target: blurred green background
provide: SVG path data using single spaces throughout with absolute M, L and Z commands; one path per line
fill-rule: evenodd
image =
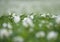
M 58 0 L 0 0 L 0 42 L 60 42 L 60 1 Z

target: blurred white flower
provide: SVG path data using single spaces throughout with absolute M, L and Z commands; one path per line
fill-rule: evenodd
M 2 24 L 4 28 L 8 28 L 11 29 L 12 27 L 13 26 L 9 23 L 4 23 Z
M 46 14 L 41 14 L 42 17 L 46 17 Z
M 14 37 L 13 40 L 15 42 L 24 42 L 24 39 L 22 37 L 18 36 L 16 37 Z
M 56 23 L 59 24 L 60 24 L 60 16 L 57 16 L 56 19 Z
M 50 18 L 55 18 L 56 16 L 57 15 L 52 15 L 53 16 Z
M 32 18 L 31 20 L 29 17 L 25 18 L 24 18 L 23 22 L 22 20 L 23 24 L 22 22 L 23 26 L 28 27 L 29 26 L 33 27 L 34 23 L 33 25 Z
M 13 12 L 12 17 L 15 17 L 17 15 L 14 13 Z
M 30 18 L 33 19 L 34 19 L 34 15 L 31 15 Z
M 2 25 L 5 29 L 7 27 L 7 23 L 3 23 Z
M 7 27 L 10 29 L 12 28 L 12 26 L 9 22 Z
M 8 37 L 12 34 L 12 33 L 11 29 L 9 32 L 7 29 L 0 29 L 0 36 L 1 38 Z
M 45 32 L 43 31 L 39 31 L 41 32 L 38 32 L 35 34 L 36 38 L 45 37 Z
M 48 33 L 47 38 L 48 40 L 55 39 L 57 38 L 58 34 L 57 32 L 52 31 Z
M 14 16 L 14 19 L 13 19 L 15 23 L 18 23 L 20 20 L 20 16 Z

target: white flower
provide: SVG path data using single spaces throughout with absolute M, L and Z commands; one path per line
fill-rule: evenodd
M 42 17 L 46 17 L 46 14 L 41 14 Z
M 53 15 L 52 16 L 51 18 L 55 18 L 57 16 Z
M 34 35 L 38 38 L 43 37 L 45 37 L 45 32 L 43 31 L 39 31 L 41 32 L 38 32 Z
M 22 20 L 23 23 L 22 24 L 26 27 L 30 26 L 33 27 L 33 23 L 31 19 L 27 17 L 28 18 L 24 18 L 23 22 Z
M 14 37 L 13 40 L 15 42 L 24 42 L 24 39 L 22 37 L 16 36 L 18 37 Z
M 15 17 L 15 13 L 14 14 L 13 12 L 12 17 Z
M 15 23 L 18 23 L 20 21 L 20 17 L 18 16 L 14 16 L 14 19 L 13 19 Z
M 34 19 L 34 15 L 31 15 L 30 18 L 33 19 Z
M 7 29 L 0 29 L 0 37 L 3 38 L 5 37 L 3 36 L 8 37 L 12 34 L 12 31 L 8 31 Z
M 12 28 L 12 26 L 9 22 L 7 27 L 10 29 Z
M 57 16 L 56 19 L 56 23 L 59 24 L 60 22 L 60 16 Z
M 3 23 L 2 25 L 5 29 L 7 27 L 7 23 Z
M 48 40 L 52 39 L 56 39 L 58 35 L 58 33 L 53 31 L 52 31 L 48 33 L 47 38 Z

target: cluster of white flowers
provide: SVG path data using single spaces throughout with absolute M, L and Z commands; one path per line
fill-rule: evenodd
M 6 29 L 0 29 L 0 36 L 1 38 L 8 37 L 12 34 L 12 31 L 10 29 L 9 31 Z
M 4 23 L 1 25 L 5 28 L 7 28 L 11 29 L 12 27 L 13 26 L 9 23 Z
M 12 16 L 15 23 L 18 23 L 20 20 L 20 16 L 19 15 L 15 15 L 15 14 L 14 12 Z
M 58 34 L 57 32 L 51 31 L 52 32 L 48 32 L 47 38 L 48 40 L 55 39 L 57 38 Z
M 11 29 L 13 28 L 11 24 L 8 22 L 6 23 L 4 23 L 2 24 L 3 28 L 4 29 L 0 29 L 0 38 L 9 37 L 11 34 L 12 36 L 12 32 L 13 33 Z M 30 26 L 29 30 L 30 34 L 32 32 L 34 32 L 34 22 L 33 24 L 34 15 L 27 15 L 27 17 L 26 17 L 22 20 L 22 24 L 25 28 L 26 27 Z M 38 38 L 44 38 L 46 35 L 47 37 L 46 36 L 47 40 L 56 39 L 58 35 L 58 33 L 54 31 L 48 32 L 47 36 L 44 31 L 40 31 L 36 33 L 35 32 L 35 37 Z M 49 20 L 41 20 L 39 26 L 40 28 L 44 28 L 44 26 L 46 26 L 46 27 L 51 29 L 52 26 L 53 28 L 53 23 L 48 21 Z M 19 23 L 21 19 L 20 16 L 16 15 L 15 14 L 14 12 L 12 15 L 12 16 L 15 23 Z M 13 42 L 24 42 L 24 39 L 22 37 L 18 36 L 17 36 L 13 38 Z M 57 24 L 59 24 L 60 22 L 60 16 L 51 15 L 53 16 L 50 18 L 55 18 Z M 44 17 L 49 16 L 49 12 L 48 14 L 41 14 L 41 17 Z M 12 14 L 10 13 L 9 13 L 10 15 Z M 6 29 L 9 28 L 9 30 Z M 44 25 L 45 23 L 46 25 Z M 37 21 L 38 21 L 38 20 L 37 19 Z M 37 24 L 36 23 L 36 25 L 37 25 Z M 20 31 L 20 30 L 19 29 L 19 31 Z
M 13 38 L 13 42 L 24 42 L 24 39 L 22 37 L 18 36 Z
M 1 38 L 8 37 L 12 34 L 12 30 L 10 29 L 12 29 L 12 25 L 8 22 L 9 23 L 4 23 L 2 24 L 3 28 L 4 29 L 0 29 L 0 36 Z M 6 29 L 9 28 L 9 30 Z
M 22 22 L 23 26 L 28 27 L 29 26 L 33 27 L 34 25 L 31 18 L 27 17 L 25 18 L 24 18 Z
M 45 32 L 44 31 L 40 31 L 35 34 L 36 38 L 45 37 Z

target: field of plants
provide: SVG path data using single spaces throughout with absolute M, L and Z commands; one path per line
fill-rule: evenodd
M 0 19 L 0 42 L 60 42 L 60 16 L 56 15 L 48 14 L 50 13 L 44 14 L 42 14 L 38 13 L 40 14 L 36 13 L 37 14 L 33 13 L 30 14 L 26 15 L 28 14 L 17 15 L 14 13 L 9 13 L 9 15 L 5 16 L 1 16 Z
M 60 42 L 60 1 L 56 0 L 58 1 L 54 0 L 34 0 L 36 1 L 32 0 L 0 0 L 0 42 Z

